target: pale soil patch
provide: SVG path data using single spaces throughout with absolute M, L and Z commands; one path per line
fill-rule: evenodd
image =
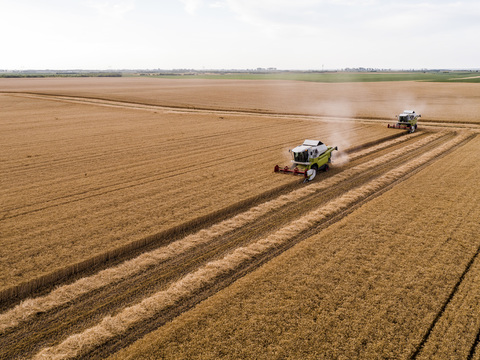
M 471 77 L 455 78 L 451 78 L 448 80 L 458 80 L 469 79 L 473 79 L 480 78 L 480 76 L 469 76 Z
M 435 318 L 441 316 L 425 346 L 428 356 L 436 347 L 442 350 L 436 354 L 449 358 L 468 353 L 478 331 L 478 316 L 473 319 L 473 327 L 464 321 L 478 300 L 469 280 L 459 288 L 457 308 L 456 293 L 444 313 L 440 313 L 466 266 L 479 248 L 479 206 L 480 190 L 475 184 L 480 174 L 478 166 L 480 142 L 479 137 L 455 151 L 323 231 L 293 248 L 153 333 L 112 357 L 116 359 L 195 358 L 270 358 L 280 357 L 315 358 L 407 358 L 416 350 Z M 445 340 L 441 335 L 452 324 L 456 330 L 448 333 Z M 477 266 L 473 266 L 471 281 L 476 282 Z M 462 334 L 462 342 L 457 341 L 457 333 Z

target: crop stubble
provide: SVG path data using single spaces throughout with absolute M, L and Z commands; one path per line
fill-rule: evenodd
M 62 335 L 65 330 L 74 328 L 70 323 L 73 317 L 74 320 L 80 316 L 76 315 L 84 312 L 87 317 L 91 317 L 90 311 L 84 310 L 75 310 L 71 315 L 66 317 L 62 317 L 63 321 L 53 321 L 52 324 L 54 324 L 56 328 L 61 328 L 54 331 L 60 335 Z M 48 305 L 47 308 L 43 307 L 38 307 L 39 304 L 32 303 L 31 301 L 26 301 L 24 306 L 20 306 L 18 313 L 21 319 L 24 314 L 26 317 L 30 307 L 35 313 L 38 311 L 42 312 L 48 310 Z M 16 346 L 27 346 L 24 344 L 31 344 L 32 340 L 28 339 L 31 338 L 29 334 L 32 329 L 32 325 L 26 325 L 25 329 L 30 329 L 25 335 L 21 336 L 15 332 L 8 337 L 14 336 L 16 340 Z M 62 303 L 62 297 L 66 295 L 65 293 L 69 291 L 69 286 L 61 288 L 57 291 L 55 291 L 51 298 L 45 299 L 46 303 L 51 302 L 60 301 L 57 306 Z M 131 280 L 130 286 L 125 287 L 126 297 L 136 294 L 135 286 L 137 286 L 137 281 L 134 279 Z M 321 182 L 317 183 L 313 183 L 310 189 L 305 188 L 302 192 L 306 192 L 306 196 L 307 195 L 317 188 L 317 191 L 322 189 L 326 184 Z M 92 285 L 89 281 L 95 281 L 95 279 L 85 279 L 85 281 L 80 281 L 78 285 L 83 286 L 88 290 Z M 420 140 L 417 144 L 413 144 L 412 149 L 417 148 L 421 148 L 421 144 L 427 144 L 428 142 L 426 137 L 424 140 Z M 338 176 L 341 178 L 335 182 L 341 181 L 345 182 L 349 178 L 348 174 L 339 173 Z M 373 159 L 371 162 L 373 167 L 377 166 L 382 164 L 382 159 Z M 401 137 L 400 139 L 392 140 L 391 143 L 395 144 L 403 141 L 408 138 L 402 139 Z M 368 166 L 360 165 L 357 172 L 368 169 Z M 430 143 L 432 139 L 438 138 L 438 135 L 435 134 L 430 136 Z M 40 318 L 34 319 L 33 325 L 40 322 Z M 388 154 L 387 158 L 395 158 L 394 154 Z M 94 299 L 95 309 L 99 307 L 98 303 Z M 144 260 L 140 258 L 137 262 L 137 265 L 142 264 L 140 263 Z M 147 273 L 143 273 L 144 277 L 152 277 Z M 362 152 L 367 153 L 374 149 L 368 149 Z M 400 148 L 398 152 L 397 150 L 397 155 L 404 151 Z M 8 313 L 7 317 L 2 319 L 5 323 L 8 319 Z M 291 203 L 295 196 L 290 196 L 290 201 Z M 97 300 L 100 301 L 104 301 L 103 296 Z M 52 337 L 52 330 L 47 331 Z M 39 330 L 36 330 L 35 333 L 40 334 Z M 124 293 L 120 290 L 122 294 L 117 294 L 117 297 Z M 355 173 L 350 172 L 350 176 Z M 221 237 L 220 237 L 219 241 L 223 241 Z M 151 281 L 156 282 L 155 278 Z M 255 211 L 252 215 L 255 217 Z M 200 253 L 202 250 L 201 248 L 198 252 Z M 119 274 L 119 277 L 122 277 L 122 274 Z M 4 347 L 5 351 L 7 348 L 5 345 Z M 105 290 L 104 292 L 99 295 L 105 294 Z M 354 158 L 356 154 L 351 156 Z M 24 348 L 23 352 L 24 351 L 28 348 Z M 336 183 L 333 181 L 332 185 Z M 161 252 L 158 253 L 162 256 Z M 301 191 L 300 193 L 297 195 L 301 195 Z M 129 292 L 133 290 L 133 293 Z M 24 339 L 23 336 L 27 336 Z M 376 147 L 378 150 L 379 146 Z M 63 327 L 64 331 L 61 330 Z M 182 258 L 179 259 L 182 261 Z M 348 185 L 346 188 L 348 189 Z M 59 333 L 56 331 L 60 331 Z

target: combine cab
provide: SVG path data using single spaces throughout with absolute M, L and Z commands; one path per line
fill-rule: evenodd
M 320 141 L 316 140 L 305 140 L 303 144 L 289 151 L 293 154 L 292 167 L 287 166 L 283 167 L 276 165 L 273 172 L 278 172 L 296 175 L 302 175 L 305 179 L 305 181 L 312 181 L 318 171 L 327 171 L 331 162 L 331 156 L 333 151 L 338 150 L 337 146 L 333 147 L 327 146 Z
M 417 128 L 417 126 L 418 118 L 422 116 L 420 114 L 416 114 L 415 111 L 411 110 L 403 110 L 405 111 L 401 114 L 397 116 L 398 122 L 395 124 L 388 124 L 388 128 L 404 129 L 408 130 L 409 133 L 413 133 Z

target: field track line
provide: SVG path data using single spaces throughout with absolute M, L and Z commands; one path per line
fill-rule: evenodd
M 34 359 L 59 359 L 76 357 L 91 350 L 112 338 L 125 332 L 137 322 L 144 321 L 202 288 L 211 283 L 224 274 L 233 271 L 244 263 L 251 260 L 255 257 L 279 247 L 283 245 L 300 233 L 309 229 L 328 217 L 346 210 L 353 204 L 379 191 L 410 173 L 415 169 L 437 157 L 472 137 L 472 133 L 465 132 L 440 146 L 386 173 L 367 184 L 357 187 L 338 197 L 317 209 L 294 221 L 266 237 L 252 244 L 234 250 L 221 259 L 210 262 L 171 285 L 167 289 L 158 292 L 135 305 L 126 308 L 113 316 L 107 316 L 98 324 L 78 334 L 72 335 L 58 345 L 45 348 L 35 355 Z
M 266 116 L 268 117 L 287 118 L 294 116 L 298 119 L 318 121 L 317 120 L 337 122 L 340 121 L 350 121 L 370 123 L 376 123 L 390 121 L 390 119 L 379 118 L 349 117 L 339 117 L 323 115 L 310 115 L 299 113 L 278 113 L 266 110 L 238 109 L 216 109 L 199 106 L 190 106 L 159 105 L 144 103 L 139 103 L 103 98 L 72 96 L 57 94 L 51 94 L 35 92 L 16 92 L 0 91 L 1 94 L 23 97 L 75 103 L 108 107 L 127 108 L 135 110 L 158 111 L 185 113 L 229 115 Z M 433 127 L 475 129 L 480 130 L 480 124 L 477 122 L 451 122 L 447 120 L 423 121 L 422 125 Z
M 421 352 L 424 346 L 428 340 L 433 330 L 445 311 L 447 307 L 457 292 L 461 284 L 475 261 L 480 253 L 480 245 L 474 254 L 467 264 L 464 270 L 455 284 L 450 293 L 432 322 L 423 337 L 421 341 L 418 345 L 415 350 L 409 358 L 410 359 L 417 359 Z M 480 330 L 477 334 L 476 339 L 472 345 L 468 359 L 471 359 L 479 342 L 479 338 Z
M 456 294 L 460 286 L 470 270 L 473 264 L 480 254 L 480 245 L 476 251 L 466 265 L 464 270 L 453 287 L 450 293 L 424 335 L 421 341 L 418 345 L 415 350 L 409 358 L 410 359 L 416 359 L 420 355 L 423 348 L 429 339 L 430 335 L 438 322 L 443 315 L 446 309 Z M 470 349 L 469 355 L 467 359 L 472 359 L 476 348 L 478 346 L 480 339 L 480 329 L 479 329 L 476 336 L 474 341 Z
M 12 327 L 16 326 L 22 321 L 40 312 L 45 312 L 69 302 L 82 295 L 94 290 L 122 280 L 140 272 L 149 267 L 162 262 L 221 236 L 254 221 L 263 215 L 306 197 L 324 190 L 341 182 L 358 175 L 378 165 L 395 158 L 401 154 L 420 147 L 437 139 L 444 135 L 443 131 L 430 135 L 411 144 L 337 174 L 320 182 L 314 182 L 306 186 L 254 207 L 229 219 L 225 220 L 206 229 L 201 230 L 182 239 L 160 248 L 143 254 L 133 259 L 128 260 L 117 266 L 103 270 L 94 275 L 82 278 L 71 284 L 61 286 L 44 296 L 25 300 L 10 310 L 0 314 L 0 333 Z M 353 154 L 351 158 L 357 158 L 386 147 L 405 141 L 409 137 L 400 137 Z

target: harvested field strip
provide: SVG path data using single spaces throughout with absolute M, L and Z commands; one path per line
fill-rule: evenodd
M 284 186 L 265 193 L 261 196 L 244 201 L 210 214 L 206 216 L 200 217 L 176 227 L 167 230 L 161 233 L 143 238 L 138 241 L 132 242 L 121 248 L 116 249 L 107 253 L 103 253 L 95 257 L 73 265 L 29 282 L 21 284 L 18 286 L 0 291 L 0 300 L 4 301 L 12 297 L 24 297 L 30 293 L 35 291 L 39 286 L 47 286 L 51 283 L 57 282 L 60 279 L 67 278 L 73 274 L 80 272 L 121 256 L 146 247 L 152 243 L 165 243 L 167 239 L 178 237 L 181 234 L 191 232 L 191 229 L 195 229 L 219 219 L 224 218 L 232 214 L 238 213 L 238 209 L 242 209 L 249 206 L 253 203 L 257 203 L 262 200 L 263 196 L 270 198 L 278 192 L 283 190 L 283 188 L 291 188 L 291 186 Z
M 349 153 L 349 160 L 352 160 L 357 159 L 370 154 L 379 150 L 384 149 L 403 142 L 409 141 L 413 138 L 415 138 L 421 135 L 421 133 L 417 132 L 413 134 L 409 134 L 409 136 L 406 136 L 402 135 L 389 141 L 381 142 L 380 143 L 376 145 L 363 150 L 357 151 L 350 155 Z
M 189 113 L 209 113 L 221 115 L 230 114 L 245 114 L 259 116 L 269 116 L 273 114 L 277 116 L 294 116 L 298 118 L 313 119 L 319 116 L 326 117 L 331 116 L 346 119 L 352 119 L 352 113 L 356 115 L 354 119 L 365 119 L 369 121 L 384 121 L 391 118 L 392 114 L 399 109 L 392 109 L 390 113 L 378 113 L 369 109 L 360 109 L 365 101 L 359 101 L 355 111 L 342 111 L 338 109 L 319 113 L 316 109 L 298 107 L 297 104 L 284 109 L 276 103 L 275 110 L 260 109 L 256 106 L 246 106 L 242 104 L 238 107 L 232 107 L 226 98 L 222 103 L 222 108 L 210 106 L 205 104 L 192 105 L 191 100 L 186 104 L 162 102 L 162 104 L 158 104 L 158 98 L 133 102 L 131 97 L 126 98 L 101 94 L 88 94 L 84 96 L 53 94 L 38 92 L 1 92 L 0 94 L 29 97 L 33 99 L 49 99 L 53 101 L 59 101 L 110 107 L 127 108 L 138 110 L 157 111 L 161 110 L 165 111 Z M 473 125 L 478 124 L 478 114 L 474 111 L 477 107 L 475 95 L 478 91 L 474 86 L 468 90 L 464 86 L 460 91 L 468 91 L 463 97 L 469 99 L 469 105 L 462 113 L 445 113 L 445 104 L 441 103 L 435 98 L 430 100 L 429 108 L 430 116 L 422 119 L 422 123 L 432 122 L 450 124 L 454 122 L 460 124 L 466 124 Z M 292 99 L 282 99 L 287 104 Z M 346 93 L 341 93 L 341 99 L 345 98 Z M 329 102 L 336 103 L 333 98 Z M 337 108 L 345 104 L 341 102 Z M 416 84 L 422 87 L 426 84 Z M 318 98 L 316 102 L 322 102 Z M 292 98 L 290 93 L 288 98 Z M 328 93 L 327 97 L 332 96 Z
M 89 98 L 103 98 L 119 102 L 131 102 L 191 108 L 208 108 L 242 110 L 246 111 L 258 109 L 266 112 L 314 114 L 327 116 L 355 114 L 359 116 L 374 118 L 391 118 L 405 104 L 412 103 L 413 99 L 422 99 L 421 106 L 427 120 L 478 121 L 478 84 L 454 84 L 398 82 L 394 83 L 367 83 L 327 84 L 285 81 L 188 80 L 144 79 L 119 79 L 112 80 L 106 79 L 73 80 L 65 79 L 52 81 L 48 79 L 25 81 L 2 79 L 2 94 L 24 93 L 52 95 Z M 341 108 L 348 103 L 347 109 Z
M 238 248 L 220 260 L 212 261 L 195 272 L 189 274 L 179 281 L 174 283 L 167 289 L 159 292 L 137 304 L 126 308 L 115 316 L 107 317 L 97 326 L 87 329 L 83 333 L 71 336 L 58 345 L 42 350 L 35 358 L 52 357 L 74 357 L 86 352 L 103 343 L 113 337 L 124 332 L 137 322 L 144 320 L 198 291 L 224 274 L 234 271 L 240 265 L 291 240 L 303 232 L 315 226 L 330 216 L 343 211 L 353 204 L 373 194 L 389 184 L 397 181 L 421 165 L 433 160 L 445 152 L 471 138 L 471 133 L 465 133 L 457 137 L 405 164 L 379 177 L 368 184 L 358 187 L 335 199 L 318 209 L 311 212 L 267 237 L 247 246 Z
M 297 113 L 291 113 L 287 112 L 283 113 L 266 111 L 258 111 L 246 109 L 220 109 L 185 106 L 172 107 L 160 105 L 144 104 L 137 103 L 126 100 L 119 100 L 105 99 L 93 97 L 80 97 L 61 95 L 26 93 L 12 93 L 11 96 L 23 96 L 34 99 L 41 99 L 54 101 L 69 102 L 78 104 L 114 107 L 136 110 L 156 111 L 170 112 L 204 114 L 209 114 L 221 116 L 236 115 L 242 115 L 274 117 L 282 119 L 294 116 L 297 120 L 312 121 L 317 121 L 321 118 L 323 122 L 329 121 L 338 122 L 359 122 L 359 120 L 364 123 L 379 123 L 392 122 L 391 117 L 386 118 L 382 116 L 374 116 L 370 114 L 366 116 L 359 114 L 355 116 L 346 116 L 312 115 Z M 462 120 L 454 118 L 456 114 L 445 120 L 422 118 L 421 122 L 421 126 L 448 127 L 455 127 L 459 126 L 468 129 L 479 127 L 477 119 L 472 121 L 468 118 Z
M 441 137 L 443 133 L 435 133 L 402 148 L 344 171 L 320 182 L 314 182 L 307 186 L 293 191 L 276 199 L 264 203 L 209 228 L 151 252 L 143 254 L 137 258 L 126 262 L 117 267 L 104 270 L 97 274 L 87 278 L 83 278 L 72 284 L 61 287 L 44 297 L 26 300 L 10 311 L 0 315 L 0 331 L 16 325 L 21 321 L 38 312 L 44 312 L 70 301 L 77 297 L 95 289 L 102 287 L 142 271 L 148 267 L 207 242 L 254 221 L 265 214 L 278 209 L 288 204 L 296 202 L 304 198 L 323 191 L 336 185 L 343 181 L 354 178 L 368 170 L 397 157 L 404 153 L 423 146 Z M 401 137 L 376 146 L 375 150 L 391 146 L 411 137 Z M 352 157 L 356 158 L 371 152 L 374 150 L 364 149 L 359 155 L 352 153 Z
M 263 116 L 261 115 L 269 116 L 273 115 L 278 116 L 297 116 L 302 114 L 294 113 L 285 113 L 280 115 L 269 110 L 251 109 L 235 109 L 231 108 L 227 109 L 217 109 L 213 107 L 204 106 L 176 105 L 157 105 L 139 102 L 126 101 L 97 97 L 85 97 L 61 95 L 40 93 L 32 93 L 24 92 L 20 93 L 12 92 L 0 92 L 2 94 L 38 99 L 44 99 L 52 101 L 69 102 L 79 104 L 118 108 L 126 108 L 136 110 L 157 111 L 162 110 L 162 111 L 186 113 L 203 113 L 223 115 L 242 114 L 248 115 Z

